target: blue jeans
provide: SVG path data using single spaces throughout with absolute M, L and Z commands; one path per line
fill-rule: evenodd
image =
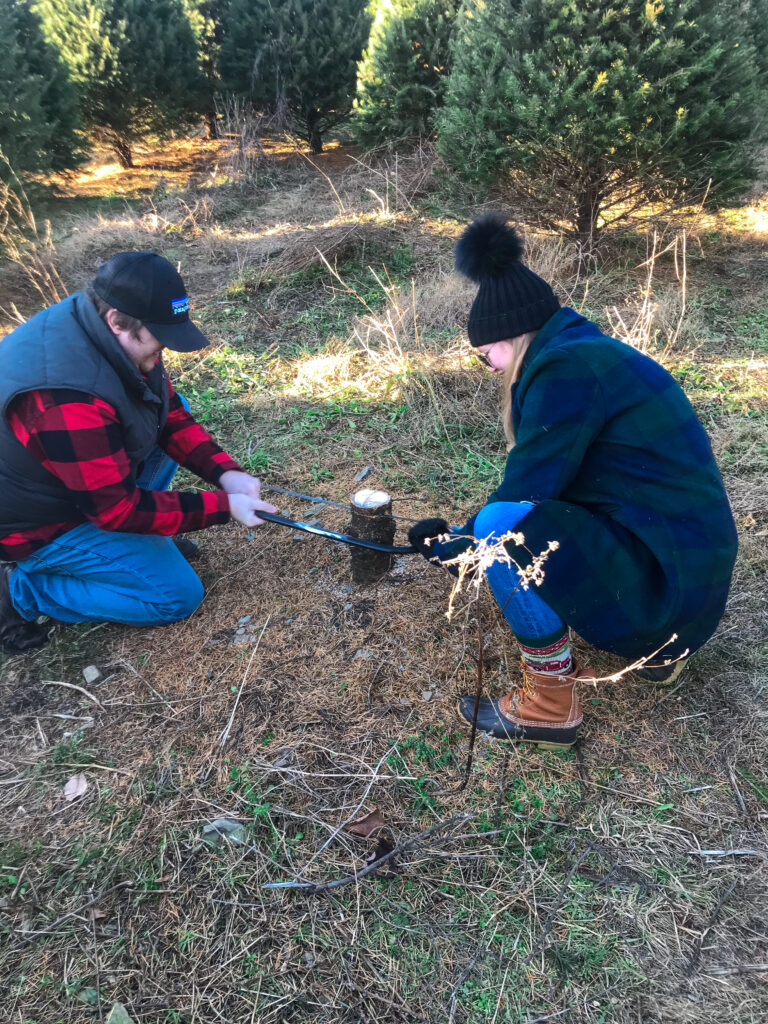
M 106 621 L 138 626 L 154 626 L 186 618 L 200 605 L 204 593 L 201 581 L 169 537 L 100 530 L 89 522 L 70 530 L 17 564 L 10 577 L 10 595 L 16 610 L 30 622 L 42 614 L 63 622 Z M 169 487 L 178 465 L 161 448 L 155 448 L 147 459 L 136 482 L 139 487 L 150 490 L 165 490 Z
M 523 642 L 532 641 L 531 646 L 544 646 L 547 642 L 562 636 L 566 629 L 565 622 L 537 595 L 535 586 L 523 589 L 516 570 L 497 560 L 486 571 L 486 577 L 496 600 L 506 620 L 518 639 Z M 523 520 L 534 506 L 528 502 L 497 502 L 484 506 L 475 518 L 473 531 L 476 538 L 497 539 L 509 530 L 518 530 L 524 534 L 526 529 Z

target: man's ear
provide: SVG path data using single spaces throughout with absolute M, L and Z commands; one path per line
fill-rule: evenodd
M 106 324 L 115 336 L 119 336 L 119 333 L 122 329 L 118 323 L 119 311 L 114 308 L 110 308 L 106 313 L 104 319 Z

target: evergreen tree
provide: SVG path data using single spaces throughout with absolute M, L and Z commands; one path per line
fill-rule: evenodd
M 257 108 L 279 113 L 284 112 L 316 154 L 322 151 L 322 134 L 348 117 L 354 99 L 357 64 L 368 36 L 371 21 L 366 0 L 232 0 L 226 22 L 221 52 L 221 72 L 226 88 L 250 98 Z
M 0 39 L 0 109 L 3 113 L 0 123 L 0 148 L 16 172 L 60 170 L 74 166 L 82 155 L 77 132 L 77 98 L 69 82 L 66 69 L 54 48 L 47 43 L 42 33 L 40 22 L 24 0 L 0 0 L 0 24 L 4 27 Z
M 748 142 L 766 115 L 760 94 L 761 80 L 742 2 L 726 0 L 470 0 L 458 23 L 445 106 L 439 116 L 439 144 L 443 157 L 462 174 L 486 186 L 510 174 L 549 217 L 585 239 L 649 198 L 666 198 L 713 182 L 713 190 L 723 196 L 741 189 L 752 174 Z
M 230 0 L 182 0 L 198 45 L 198 63 L 205 81 L 205 112 L 210 138 L 218 138 L 218 131 L 216 117 L 216 96 L 220 88 L 219 57 L 223 35 L 224 23 Z
M 204 105 L 204 88 L 197 62 L 197 48 L 193 32 L 179 0 L 38 0 L 36 9 L 41 15 L 45 33 L 58 49 L 78 90 L 84 124 L 114 149 L 122 166 L 132 167 L 132 144 L 151 131 L 164 135 L 192 124 Z
M 355 124 L 355 133 L 361 145 L 368 148 L 432 133 L 434 114 L 441 104 L 449 67 L 450 39 L 460 0 L 381 0 L 372 29 L 368 47 L 359 66 Z

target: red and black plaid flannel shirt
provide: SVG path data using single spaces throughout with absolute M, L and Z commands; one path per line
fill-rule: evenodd
M 15 435 L 31 455 L 64 484 L 72 494 L 83 516 L 77 521 L 39 526 L 0 537 L 0 552 L 5 560 L 19 561 L 68 530 L 87 520 L 104 530 L 169 536 L 227 522 L 230 518 L 228 495 L 223 491 L 150 491 L 137 488 L 123 443 L 123 431 L 113 406 L 98 398 L 78 391 L 42 390 L 25 393 L 15 399 L 8 410 L 8 422 Z M 174 460 L 210 484 L 217 485 L 223 472 L 242 468 L 224 452 L 186 410 L 168 380 L 170 398 L 168 418 L 157 444 Z

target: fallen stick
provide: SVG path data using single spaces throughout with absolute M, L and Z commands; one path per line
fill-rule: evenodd
M 222 750 L 227 743 L 237 708 L 239 704 L 242 692 L 253 660 L 258 650 L 262 638 L 271 618 L 271 613 L 264 624 L 248 663 L 227 725 L 220 736 L 219 742 L 219 746 Z
M 594 849 L 593 845 L 589 844 L 570 868 L 557 895 L 555 902 L 549 913 L 541 934 L 531 951 L 523 960 L 523 964 L 528 965 L 536 955 L 544 951 L 547 938 L 554 925 L 556 917 L 566 897 L 569 884 L 577 872 L 581 864 Z
M 73 684 L 61 681 L 41 680 L 42 685 L 55 685 L 60 686 L 77 691 L 81 693 L 104 710 L 103 704 L 91 693 L 86 689 L 76 684 Z
M 111 667 L 123 667 L 135 675 L 151 692 L 160 701 L 168 707 L 172 714 L 177 715 L 178 713 L 168 700 L 151 685 L 146 678 L 125 659 L 120 659 L 119 661 L 111 663 Z
M 479 812 L 473 812 L 464 814 L 457 814 L 406 841 L 358 871 L 326 883 L 298 882 L 294 881 L 264 884 L 261 888 L 274 889 L 300 889 L 312 893 L 334 889 L 352 882 L 357 882 L 390 860 L 401 854 L 409 851 L 425 839 L 457 822 L 464 824 L 478 816 Z
M 707 969 L 701 972 L 709 976 L 726 976 L 752 972 L 753 971 L 761 973 L 768 973 L 768 963 L 760 964 L 748 964 L 738 965 L 731 967 L 716 967 Z
M 694 947 L 690 954 L 684 973 L 687 977 L 691 977 L 699 966 L 705 939 L 707 935 L 717 922 L 721 912 L 726 902 L 736 888 L 739 880 L 735 880 L 719 898 Z
M 743 848 L 745 849 L 709 850 L 690 851 L 692 856 L 705 857 L 747 856 L 765 856 L 765 853 L 754 849 Z
M 79 907 L 75 910 L 68 913 L 57 919 L 53 924 L 42 930 L 37 930 L 32 934 L 28 936 L 18 943 L 16 948 L 20 948 L 40 937 L 55 931 L 60 924 L 72 917 L 80 914 L 89 907 L 98 902 L 110 893 L 118 889 L 133 885 L 129 880 L 117 883 Z

